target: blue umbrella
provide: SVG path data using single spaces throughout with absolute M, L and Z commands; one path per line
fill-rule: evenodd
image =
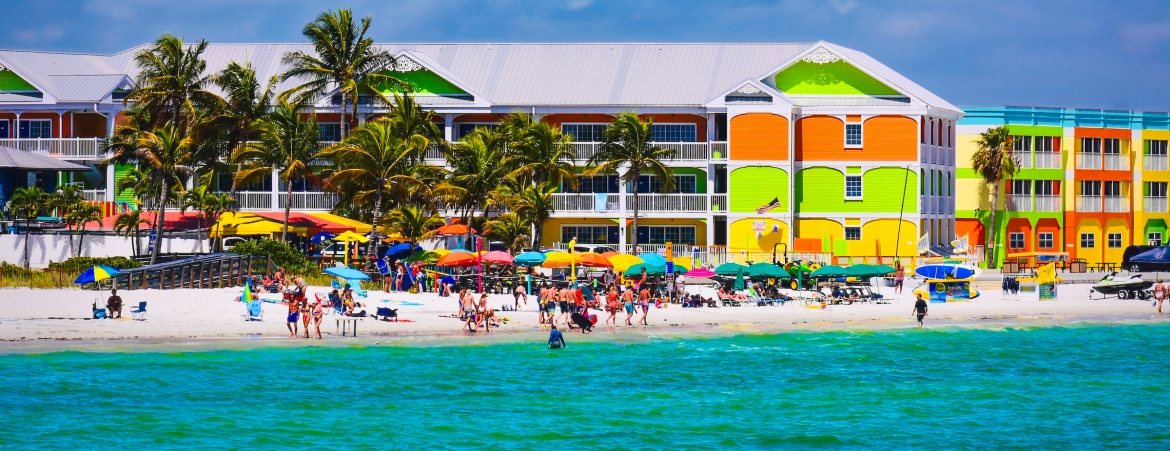
M 75 279 L 73 283 L 76 284 L 86 284 L 95 283 L 98 281 L 117 276 L 121 272 L 113 267 L 105 266 L 95 266 L 89 268 Z
M 655 253 L 644 253 L 637 256 L 642 259 L 644 263 L 654 266 L 665 266 L 666 262 L 665 257 Z
M 329 267 L 324 270 L 324 273 L 330 275 L 348 280 L 360 280 L 358 281 L 370 280 L 370 277 L 364 273 L 348 267 L 336 267 Z
M 312 243 L 319 243 L 323 241 L 329 240 L 335 237 L 337 235 L 326 231 L 320 231 L 311 238 Z
M 545 261 L 546 257 L 544 253 L 530 251 L 522 253 L 513 258 L 513 262 L 515 265 L 522 266 L 535 266 L 539 265 Z
M 401 243 L 391 247 L 386 251 L 385 255 L 394 258 L 409 255 L 422 250 L 420 246 L 416 246 L 412 247 L 410 243 Z

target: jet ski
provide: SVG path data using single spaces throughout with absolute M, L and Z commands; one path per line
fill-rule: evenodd
M 1141 274 L 1133 274 L 1126 276 L 1118 276 L 1118 272 L 1114 272 L 1103 278 L 1092 287 L 1091 290 L 1105 296 L 1115 295 L 1120 299 L 1128 299 L 1133 298 L 1146 299 L 1149 295 L 1148 290 L 1153 286 L 1153 282 L 1143 281 Z

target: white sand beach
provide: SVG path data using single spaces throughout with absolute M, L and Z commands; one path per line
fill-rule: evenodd
M 121 340 L 170 343 L 191 341 L 247 339 L 319 342 L 315 340 L 289 339 L 285 323 L 287 308 L 282 304 L 264 303 L 264 321 L 243 321 L 245 306 L 233 300 L 240 292 L 239 288 L 120 291 L 126 305 L 125 316 L 130 318 L 129 309 L 142 301 L 149 302 L 146 321 L 89 319 L 93 302 L 103 307 L 108 292 L 73 290 L 7 289 L 0 291 L 0 339 L 11 346 L 13 342 L 39 343 L 104 340 Z M 797 302 L 782 306 L 752 306 L 709 308 L 682 308 L 677 305 L 651 310 L 648 326 L 604 327 L 605 313 L 597 311 L 599 322 L 594 334 L 635 332 L 657 334 L 704 332 L 715 334 L 788 330 L 828 330 L 848 328 L 895 328 L 915 326 L 911 316 L 913 297 L 909 292 L 896 296 L 885 288 L 888 304 L 832 305 L 823 310 Z M 1032 325 L 1080 322 L 1136 322 L 1165 320 L 1156 314 L 1150 301 L 1088 298 L 1089 284 L 1061 285 L 1059 300 L 1038 302 L 1007 299 L 999 292 L 985 292 L 973 301 L 930 305 L 927 327 L 946 325 Z M 456 312 L 455 298 L 441 298 L 433 294 L 386 293 L 371 291 L 361 300 L 370 314 L 380 306 L 399 309 L 400 322 L 386 322 L 364 317 L 358 324 L 358 339 L 416 338 L 431 337 L 446 341 L 468 336 L 460 321 L 449 316 Z M 535 298 L 530 298 L 526 309 L 498 314 L 509 319 L 491 334 L 538 334 L 548 328 L 538 323 Z M 325 341 L 346 339 L 335 332 L 337 315 L 327 315 L 321 327 Z M 490 304 L 494 309 L 512 302 L 511 296 L 492 294 Z M 311 287 L 311 293 L 327 293 L 326 287 Z

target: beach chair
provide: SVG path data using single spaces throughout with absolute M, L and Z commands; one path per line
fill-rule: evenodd
M 331 288 L 334 289 L 339 290 L 339 291 L 344 289 L 341 283 L 336 279 L 335 279 L 331 281 Z
M 365 298 L 369 296 L 366 290 L 362 288 L 361 283 L 355 280 L 353 281 L 349 281 L 349 287 L 353 290 L 354 294 L 358 295 L 360 297 Z
M 375 316 L 375 320 L 381 319 L 381 320 L 389 322 L 390 318 L 394 318 L 394 322 L 398 322 L 398 309 L 391 309 L 387 307 L 378 307 Z
M 146 311 L 147 301 L 140 301 L 137 308 L 131 310 L 132 318 L 134 320 L 146 320 L 147 310 Z
M 242 315 L 244 321 L 263 321 L 263 315 L 262 302 L 259 300 L 252 300 L 246 304 L 246 311 L 244 315 Z

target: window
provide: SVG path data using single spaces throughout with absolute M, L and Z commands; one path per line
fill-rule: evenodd
M 1081 196 L 1101 196 L 1101 181 L 1081 181 Z
M 1080 236 L 1080 248 L 1090 249 L 1095 247 L 1095 235 L 1092 233 L 1082 233 Z
M 1038 234 L 1038 248 L 1045 249 L 1050 249 L 1054 247 L 1054 234 L 1050 232 L 1043 232 Z
M 862 146 L 862 124 L 845 124 L 845 143 L 846 147 L 858 147 Z
M 1163 198 L 1167 196 L 1167 192 L 1168 182 L 1145 182 L 1146 197 Z
M 461 140 L 466 136 L 476 129 L 483 128 L 490 130 L 494 130 L 498 127 L 498 123 L 458 123 L 456 129 L 456 135 L 455 137 L 456 141 Z
M 695 244 L 695 226 L 638 226 L 637 231 L 638 243 L 649 244 L 664 244 L 668 242 L 675 244 Z
M 334 142 L 341 141 L 341 123 L 318 123 L 318 140 L 324 142 Z
M 1059 152 L 1059 146 L 1057 140 L 1060 138 L 1052 137 L 1035 137 L 1035 152 Z
M 1012 147 L 1013 153 L 1027 153 L 1031 151 L 1032 143 L 1032 137 L 1028 136 L 1011 136 L 1009 137 Z
M 1120 181 L 1105 181 L 1103 184 L 1106 197 L 1118 197 L 1123 195 L 1122 190 L 1122 185 Z
M 566 181 L 562 181 L 561 186 L 561 192 L 570 193 L 619 193 L 620 181 L 617 175 L 600 175 L 596 176 L 577 176 L 578 185 L 577 189 L 572 189 L 570 183 Z
M 696 128 L 696 124 L 652 124 L 652 141 L 657 142 L 697 142 Z
M 1123 247 L 1122 240 L 1122 233 L 1109 233 L 1107 236 L 1107 248 L 1115 249 Z
M 1035 183 L 1035 194 L 1038 196 L 1053 196 L 1059 194 L 1059 185 L 1060 181 L 1056 180 L 1037 180 Z
M 656 176 L 643 175 L 638 179 L 637 188 L 639 193 L 664 193 L 662 185 L 662 180 Z M 673 193 L 695 194 L 697 192 L 696 175 L 675 175 L 675 184 Z
M 566 225 L 562 227 L 561 242 L 567 243 L 576 238 L 578 244 L 619 244 L 619 226 L 572 226 Z
M 1024 233 L 1020 232 L 1011 232 L 1009 235 L 1009 240 L 1008 247 L 1011 249 L 1023 249 L 1025 246 L 1025 242 Z
M 845 199 L 850 200 L 859 200 L 863 198 L 862 183 L 862 177 L 859 175 L 849 175 L 845 177 Z
M 1148 240 L 1148 244 L 1152 246 L 1162 246 L 1162 232 L 1151 232 L 1147 234 Z
M 1032 187 L 1032 182 L 1028 180 L 1011 180 L 1008 189 L 1010 190 L 1009 193 L 1015 195 L 1030 195 Z
M 48 119 L 43 120 L 19 120 L 19 138 L 34 139 L 45 139 L 52 138 L 52 121 Z
M 1082 138 L 1082 144 L 1081 151 L 1087 153 L 1101 153 L 1101 138 Z
M 1163 156 L 1167 155 L 1168 151 L 1168 143 L 1170 141 L 1164 140 L 1146 140 L 1147 146 L 1145 153 L 1148 155 L 1159 155 Z
M 1121 140 L 1114 138 L 1105 138 L 1104 141 L 1104 153 L 1109 154 L 1121 154 Z
M 853 226 L 848 226 L 844 228 L 845 240 L 856 241 L 861 239 L 861 227 Z
M 572 141 L 579 142 L 600 142 L 604 141 L 604 133 L 609 124 L 600 123 L 595 124 L 562 124 L 562 133 L 572 136 Z

